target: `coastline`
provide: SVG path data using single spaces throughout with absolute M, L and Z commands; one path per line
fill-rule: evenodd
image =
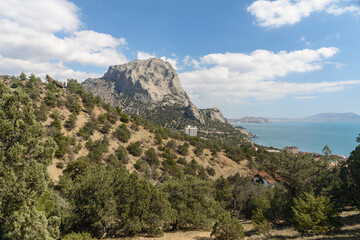
M 299 151 L 308 152 L 314 152 L 321 153 L 324 146 L 328 145 L 334 154 L 348 157 L 357 145 L 356 138 L 360 130 L 360 123 L 354 122 L 336 122 L 338 123 L 330 122 L 273 122 L 269 124 L 252 123 L 240 124 L 233 124 L 235 127 L 240 126 L 244 128 L 249 132 L 250 132 L 258 137 L 252 140 L 259 145 L 281 149 L 287 146 L 295 146 L 299 148 Z
M 259 137 L 255 134 L 249 131 L 245 128 L 241 126 L 234 126 L 235 128 L 236 129 L 240 131 L 240 132 L 244 134 L 249 138 L 257 138 Z

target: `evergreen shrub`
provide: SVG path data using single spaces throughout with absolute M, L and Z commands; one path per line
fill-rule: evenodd
M 244 239 L 244 232 L 242 224 L 235 218 L 231 217 L 229 213 L 227 213 L 220 216 L 217 221 L 214 225 L 211 234 L 216 240 L 237 240 Z
M 314 193 L 309 193 L 305 192 L 299 197 L 294 199 L 294 206 L 292 207 L 293 213 L 293 219 L 296 224 L 297 230 L 301 233 L 309 235 L 321 234 L 325 234 L 330 231 L 339 230 L 341 226 L 340 218 L 335 216 L 335 212 L 332 204 L 329 197 L 319 196 L 315 196 Z

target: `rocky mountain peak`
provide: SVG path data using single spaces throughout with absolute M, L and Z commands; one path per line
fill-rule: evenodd
M 90 90 L 104 101 L 114 106 L 119 106 L 130 114 L 137 114 L 145 117 L 164 126 L 180 129 L 187 125 L 192 124 L 201 127 L 209 120 L 216 125 L 218 123 L 225 124 L 227 128 L 231 128 L 219 109 L 208 109 L 202 110 L 192 103 L 181 85 L 177 74 L 173 67 L 168 62 L 155 58 L 144 60 L 136 60 L 125 64 L 110 66 L 108 70 L 102 78 L 92 79 L 88 79 L 82 83 L 85 89 Z
M 114 82 L 115 91 L 119 93 L 123 93 L 141 102 L 164 105 L 172 105 L 189 106 L 190 101 L 188 96 L 181 86 L 180 81 L 173 67 L 169 63 L 160 59 L 152 58 L 145 60 L 136 60 L 125 64 L 110 66 L 108 70 L 105 74 L 102 79 Z

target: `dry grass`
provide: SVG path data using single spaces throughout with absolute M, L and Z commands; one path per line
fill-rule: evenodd
M 47 172 L 48 170 L 49 175 L 53 181 L 54 183 L 58 183 L 59 179 L 59 176 L 62 175 L 63 171 L 63 169 L 60 169 L 56 167 L 57 162 L 61 161 L 59 160 L 55 158 L 54 158 L 52 162 L 52 164 L 47 167 Z

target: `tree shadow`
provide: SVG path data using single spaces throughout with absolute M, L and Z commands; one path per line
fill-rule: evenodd
M 358 227 L 350 229 L 344 229 L 344 227 L 348 226 L 352 226 L 356 224 L 359 224 L 359 221 L 355 223 L 346 225 L 339 231 L 331 233 L 328 234 L 323 236 L 315 235 L 315 239 L 318 240 L 359 240 L 360 238 L 360 227 Z M 289 239 L 298 239 L 305 238 L 305 240 L 307 236 L 302 236 L 298 234 L 297 234 L 293 236 L 289 236 L 280 234 L 273 233 L 272 235 L 271 233 L 268 239 L 284 240 Z M 254 236 L 258 235 L 256 231 L 252 230 L 250 230 L 245 232 L 245 236 L 248 237 Z M 352 218 L 350 216 L 350 222 L 347 223 L 351 223 Z M 360 216 L 355 216 L 359 219 Z M 282 229 L 278 229 L 276 230 L 280 230 Z
M 297 239 L 300 237 L 298 236 L 288 236 L 276 235 L 272 235 L 268 238 L 274 240 L 276 240 L 274 239 L 279 240 L 293 239 Z
M 360 229 L 358 228 L 355 229 L 341 230 L 330 234 L 325 236 L 314 235 L 316 236 L 316 240 L 343 240 L 341 239 L 348 240 L 359 240 L 360 238 Z M 281 240 L 286 239 L 301 239 L 302 237 L 306 238 L 306 236 L 299 236 L 301 235 L 291 236 L 273 235 L 269 238 L 272 239 L 277 239 Z
M 321 240 L 343 240 L 341 239 L 348 240 L 358 240 L 360 239 L 360 235 L 359 234 L 351 235 L 346 234 L 346 236 L 330 236 L 332 235 L 324 236 L 316 239 Z
M 356 213 L 348 216 L 344 216 L 343 215 L 342 220 L 345 226 L 353 226 L 357 224 L 360 224 L 360 212 L 358 212 Z
M 212 240 L 212 238 L 208 237 L 196 237 L 193 239 L 198 240 Z
M 244 231 L 244 235 L 247 237 L 254 236 L 252 235 L 257 235 L 257 232 L 254 230 L 247 230 L 249 231 Z

